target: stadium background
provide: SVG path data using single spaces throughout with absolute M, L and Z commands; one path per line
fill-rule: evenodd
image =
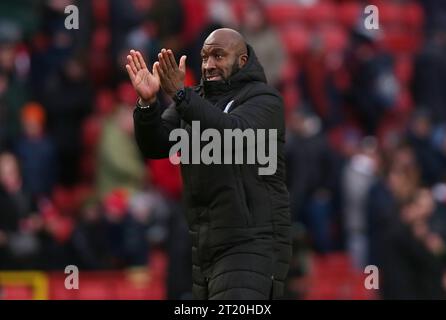
M 265 69 L 269 82 L 282 92 L 286 106 L 288 182 L 291 198 L 294 252 L 286 297 L 290 299 L 342 299 L 443 298 L 445 293 L 446 187 L 446 3 L 442 1 L 382 0 L 370 1 L 334 0 L 282 0 L 246 1 L 224 0 L 107 0 L 81 1 L 58 0 L 1 0 L 0 9 L 0 299 L 190 299 L 190 247 L 181 199 L 182 186 L 178 168 L 166 160 L 143 162 L 132 137 L 132 111 L 136 98 L 124 68 L 126 54 L 131 49 L 140 49 L 151 63 L 161 48 L 171 48 L 177 55 L 188 54 L 187 84 L 196 84 L 200 78 L 200 48 L 209 31 L 222 26 L 239 29 L 255 49 Z M 365 290 L 364 285 L 364 267 L 371 264 L 378 265 L 380 274 L 380 290 Z M 379 30 L 364 30 L 364 8 L 371 3 L 379 8 Z M 80 16 L 80 30 L 65 30 L 65 6 L 78 5 Z M 65 290 L 66 265 L 76 265 L 80 272 L 80 290 Z

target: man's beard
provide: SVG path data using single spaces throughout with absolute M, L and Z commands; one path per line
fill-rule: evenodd
M 231 71 L 231 73 L 229 77 L 233 76 L 235 74 L 241 69 L 237 61 L 236 60 L 232 66 Z M 226 78 L 225 80 L 227 80 Z

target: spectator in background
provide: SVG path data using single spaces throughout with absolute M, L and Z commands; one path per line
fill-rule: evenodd
M 6 153 L 2 153 L 0 156 L 0 208 L 2 209 L 0 215 L 0 269 L 7 269 L 12 267 L 13 261 L 11 254 L 8 248 L 10 234 L 18 230 L 18 221 L 21 215 L 26 214 L 25 209 L 17 206 L 21 203 L 14 200 L 14 194 L 20 194 L 21 185 L 21 181 L 18 175 L 18 165 L 13 155 Z
M 282 70 L 286 60 L 286 54 L 281 40 L 278 34 L 268 22 L 265 9 L 261 1 L 255 0 L 250 0 L 247 3 L 241 19 L 241 30 L 246 40 L 256 51 L 259 61 L 264 67 L 265 74 L 269 84 L 277 88 L 281 79 Z
M 71 238 L 71 243 L 74 253 L 74 258 L 78 267 L 82 269 L 92 270 L 103 269 L 107 269 L 112 267 L 111 247 L 107 241 L 107 236 L 106 221 L 99 204 L 93 200 L 89 200 L 82 207 L 77 224 Z
M 172 48 L 177 53 L 183 46 L 181 39 L 181 33 L 184 25 L 185 17 L 184 17 L 182 4 L 180 0 L 153 0 L 153 6 L 149 13 L 149 17 L 154 23 L 156 27 L 156 34 L 159 39 L 162 47 Z
M 432 0 L 422 0 L 424 1 L 419 1 L 420 5 L 424 7 L 424 11 L 426 16 L 425 21 L 425 29 L 427 34 L 430 35 L 435 32 L 439 30 L 446 30 L 446 23 L 445 25 L 446 17 L 446 3 L 442 1 Z
M 39 243 L 34 233 L 39 229 L 40 221 L 36 214 L 32 214 L 32 207 L 30 199 L 23 190 L 22 178 L 17 160 L 13 154 L 7 152 L 0 154 L 0 269 L 29 268 L 36 267 L 37 260 L 36 256 L 39 250 Z
M 96 167 L 98 146 L 103 126 L 106 120 L 113 112 L 117 104 L 115 94 L 111 89 L 103 88 L 97 90 L 95 99 L 94 110 L 84 121 L 82 127 L 82 151 L 81 174 L 83 182 L 87 182 L 90 185 L 94 183 Z
M 383 117 L 388 109 L 393 107 L 399 92 L 399 84 L 395 76 L 392 56 L 380 50 L 377 41 L 377 35 L 372 34 L 371 31 L 360 29 L 355 29 L 352 35 L 352 46 L 347 55 L 348 66 L 352 85 L 348 94 L 348 101 L 361 126 L 365 130 L 366 134 L 375 134 L 381 123 Z
M 366 210 L 367 198 L 371 185 L 375 182 L 378 166 L 377 143 L 373 137 L 365 137 L 360 145 L 360 149 L 348 162 L 343 171 L 342 177 L 343 205 L 344 220 L 343 225 L 345 229 L 346 239 L 346 245 L 354 266 L 358 270 L 363 270 L 367 263 L 367 249 L 368 245 L 367 232 L 367 212 Z
M 46 118 L 45 112 L 42 106 L 38 103 L 30 102 L 23 107 L 21 114 L 21 119 L 23 131 L 23 136 L 15 142 L 15 150 L 22 169 L 24 188 L 31 197 L 35 200 L 42 196 L 48 197 L 51 193 L 57 177 L 57 163 L 56 159 L 55 148 L 52 142 L 46 135 L 44 130 L 44 126 Z
M 321 119 L 324 129 L 329 129 L 341 124 L 345 115 L 342 109 L 344 103 L 343 98 L 344 92 L 349 86 L 348 81 L 344 80 L 349 78 L 345 76 L 346 72 L 346 61 L 342 61 L 343 52 L 329 49 L 325 39 L 319 34 L 315 34 L 311 41 L 307 52 L 300 60 L 301 67 L 296 81 L 301 90 L 301 98 L 304 104 L 308 105 Z
M 141 227 L 145 230 L 145 239 L 149 245 L 149 254 L 153 248 L 161 248 L 165 249 L 168 256 L 167 283 L 166 281 L 167 299 L 191 299 L 192 293 L 192 281 L 191 240 L 188 233 L 188 229 L 184 213 L 184 209 L 182 205 L 165 197 L 161 191 L 154 188 L 148 188 L 148 189 L 138 193 L 130 199 L 130 214 L 133 220 Z
M 176 48 L 177 50 L 182 49 L 181 33 L 184 25 L 184 16 L 181 1 L 177 0 L 111 0 L 110 5 L 111 26 L 112 42 L 111 47 L 113 56 L 119 58 L 113 60 L 118 61 L 117 66 L 121 64 L 120 58 L 123 52 L 128 51 L 128 48 L 138 48 L 151 57 L 151 62 L 155 59 L 160 46 Z
M 50 0 L 39 3 L 39 14 L 40 18 L 38 31 L 34 35 L 32 42 L 31 73 L 30 79 L 32 92 L 36 100 L 43 103 L 47 107 L 46 99 L 48 93 L 46 88 L 51 78 L 59 77 L 59 72 L 66 66 L 71 64 L 70 61 L 73 54 L 85 43 L 82 38 L 86 36 L 84 23 L 87 19 L 83 15 L 86 11 L 83 5 L 84 1 L 76 1 L 75 5 L 80 6 L 79 14 L 80 30 L 70 30 L 65 27 L 65 23 L 67 16 L 64 9 L 74 1 L 66 0 Z
M 334 163 L 327 140 L 321 131 L 321 124 L 319 118 L 302 110 L 298 110 L 294 113 L 290 123 L 286 147 L 287 175 L 287 182 L 290 193 L 290 204 L 292 221 L 303 223 L 307 228 L 309 233 L 313 238 L 315 249 L 321 252 L 326 252 L 332 249 L 331 229 L 333 204 L 333 191 Z
M 440 173 L 444 167 L 439 151 L 435 148 L 432 142 L 433 131 L 431 118 L 428 112 L 421 110 L 415 112 L 409 125 L 409 129 L 407 133 L 407 139 L 414 152 L 421 171 L 421 177 L 423 183 L 430 186 L 439 181 L 442 177 Z
M 382 253 L 387 244 L 385 239 L 388 229 L 395 224 L 395 221 L 403 203 L 407 203 L 414 195 L 419 185 L 419 171 L 413 151 L 408 145 L 401 145 L 393 149 L 388 157 L 383 159 L 384 167 L 381 172 L 382 176 L 374 183 L 370 190 L 367 201 L 367 219 L 369 243 L 369 264 L 382 265 Z
M 141 25 L 151 9 L 153 5 L 153 1 L 149 0 L 134 0 L 130 1 L 124 0 L 111 0 L 109 2 L 110 10 L 109 8 L 110 18 L 110 29 L 112 37 L 111 40 L 111 52 L 114 57 L 118 57 L 120 50 L 126 49 L 122 47 L 125 43 L 125 39 L 131 30 L 137 26 Z
M 4 96 L 7 90 L 8 86 L 8 78 L 6 73 L 0 71 L 0 151 L 5 150 L 8 146 L 9 134 L 7 126 L 8 122 L 7 106 L 5 105 Z
M 16 157 L 12 154 L 7 152 L 1 153 L 0 162 L 0 185 L 3 197 L 3 201 L 1 206 L 2 210 L 2 215 L 6 217 L 9 215 L 18 221 L 19 219 L 27 217 L 31 210 L 31 203 L 29 197 L 23 189 L 23 182 L 18 161 Z M 12 225 L 13 223 L 7 225 Z
M 418 189 L 413 198 L 402 206 L 396 218 L 384 234 L 386 243 L 381 254 L 383 258 L 381 267 L 383 279 L 381 289 L 382 298 L 387 299 L 445 299 L 445 291 L 442 287 L 442 278 L 445 267 L 444 263 L 445 243 L 439 234 L 431 230 L 429 223 L 434 211 L 435 207 L 431 192 L 427 189 Z
M 129 1 L 117 0 L 110 2 L 112 22 L 110 26 L 114 60 L 113 71 L 115 76 L 113 80 L 118 83 L 126 80 L 126 74 L 122 71 L 120 67 L 125 60 L 126 55 L 130 48 L 137 48 L 146 54 L 153 60 L 156 58 L 157 54 L 161 48 L 162 42 L 160 38 L 157 21 L 164 13 L 154 11 L 159 11 L 159 5 L 156 4 L 157 1 L 149 0 L 139 0 Z M 173 19 L 163 19 L 173 23 L 178 23 Z M 109 56 L 109 51 L 105 50 L 102 55 Z
M 192 244 L 187 223 L 185 216 L 185 209 L 183 205 L 178 202 L 171 202 L 169 205 L 171 209 L 168 224 L 169 230 L 166 247 L 170 262 L 168 267 L 167 288 L 167 295 L 168 299 L 192 299 L 192 257 L 190 247 L 191 249 Z
M 2 39 L 1 30 L 0 31 L 0 123 L 1 127 L 0 132 L 3 136 L 4 146 L 10 147 L 10 142 L 20 134 L 20 109 L 26 102 L 28 98 L 27 75 L 29 66 L 26 62 L 28 58 L 27 54 L 23 49 L 20 53 L 18 39 Z
M 133 106 L 136 100 L 136 96 L 130 84 L 121 84 L 118 90 L 119 98 L 120 102 L 116 109 L 104 123 L 99 143 L 97 165 L 96 169 L 97 175 L 97 188 L 100 198 L 117 188 L 123 188 L 132 193 L 142 189 L 145 178 L 145 173 L 144 162 L 141 156 L 133 136 Z
M 106 240 L 111 252 L 112 268 L 121 268 L 131 266 L 143 266 L 147 264 L 149 251 L 148 242 L 145 232 L 145 226 L 132 215 L 130 213 L 129 203 L 130 199 L 130 195 L 128 191 L 124 189 L 115 189 L 107 194 L 102 202 L 106 223 Z
M 48 117 L 48 129 L 54 140 L 56 147 L 58 159 L 60 166 L 58 182 L 65 186 L 71 186 L 78 182 L 79 178 L 79 165 L 81 153 L 81 125 L 87 114 L 91 111 L 92 97 L 92 93 L 87 76 L 86 69 L 81 59 L 71 57 L 58 72 L 48 79 L 46 84 L 44 104 Z
M 443 123 L 443 124 L 435 128 L 432 136 L 433 144 L 435 148 L 439 154 L 440 161 L 442 165 L 442 169 L 440 171 L 441 178 L 442 180 L 446 180 L 446 123 Z
M 415 64 L 415 69 L 413 81 L 413 87 L 414 99 L 418 107 L 426 109 L 431 113 L 432 119 L 436 122 L 446 122 L 446 34 L 446 29 L 435 31 L 431 37 L 427 39 L 426 44 L 422 51 L 416 59 Z

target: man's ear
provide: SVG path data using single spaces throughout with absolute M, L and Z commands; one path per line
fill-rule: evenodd
M 246 54 L 241 54 L 243 55 L 239 56 L 239 67 L 241 68 L 245 65 L 248 60 L 248 55 Z

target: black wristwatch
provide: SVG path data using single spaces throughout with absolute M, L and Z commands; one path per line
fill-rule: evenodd
M 179 104 L 185 99 L 186 95 L 186 90 L 187 89 L 183 88 L 177 91 L 173 97 L 173 99 L 177 105 Z

